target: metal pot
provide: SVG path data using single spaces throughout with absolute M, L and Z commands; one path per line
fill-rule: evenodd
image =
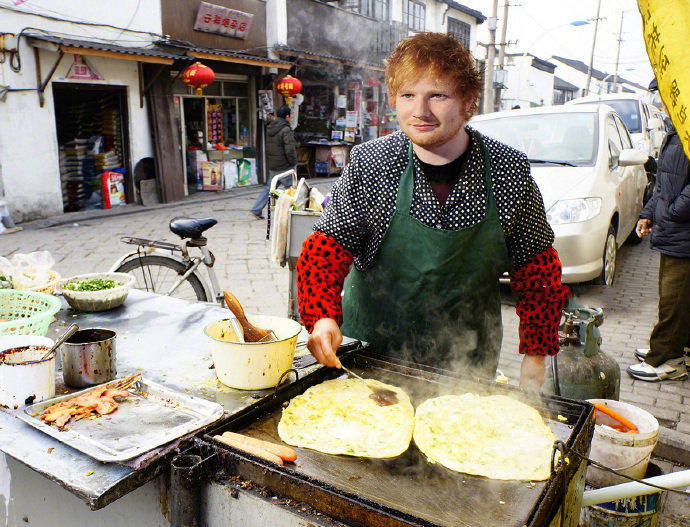
M 112 380 L 117 375 L 115 342 L 116 332 L 106 329 L 92 328 L 78 331 L 63 343 L 60 349 L 64 383 L 72 387 L 86 387 Z
M 49 356 L 41 361 L 41 357 L 52 347 L 53 341 L 47 337 L 27 336 L 0 337 L 0 404 L 15 409 L 22 405 L 46 400 L 55 396 L 55 369 L 56 351 L 52 352 Z
M 210 338 L 212 354 L 218 379 L 227 386 L 238 389 L 253 390 L 270 388 L 275 386 L 283 373 L 292 367 L 297 338 L 302 327 L 298 322 L 286 318 L 256 315 L 247 317 L 249 322 L 259 327 L 273 330 L 278 341 L 266 342 L 238 342 L 230 318 L 209 324 L 205 329 L 205 334 Z

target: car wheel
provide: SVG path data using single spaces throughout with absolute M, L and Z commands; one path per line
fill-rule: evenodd
M 616 240 L 616 235 L 614 227 L 610 224 L 605 243 L 603 256 L 602 258 L 603 264 L 602 273 L 593 281 L 598 285 L 612 286 L 614 282 L 617 249 Z

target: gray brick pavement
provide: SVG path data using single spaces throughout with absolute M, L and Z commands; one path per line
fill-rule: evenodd
M 260 188 L 237 189 L 218 195 L 198 195 L 190 197 L 185 203 L 147 208 L 129 205 L 119 210 L 76 213 L 22 225 L 23 231 L 0 236 L 0 255 L 9 256 L 15 253 L 48 249 L 56 260 L 55 269 L 64 276 L 80 273 L 106 270 L 130 248 L 119 242 L 119 237 L 125 235 L 176 240 L 166 225 L 169 219 L 176 215 L 213 216 L 220 222 L 208 232 L 209 243 L 217 258 L 216 270 L 222 287 L 232 290 L 245 306 L 247 312 L 284 316 L 287 312 L 289 271 L 268 260 L 269 246 L 265 239 L 266 222 L 254 219 L 248 211 Z M 603 340 L 602 349 L 616 359 L 621 368 L 621 400 L 643 407 L 655 415 L 685 450 L 677 449 L 684 465 L 690 465 L 690 381 L 669 381 L 658 384 L 632 380 L 623 370 L 636 361 L 632 354 L 634 347 L 647 347 L 649 333 L 656 319 L 658 255 L 644 242 L 637 245 L 626 244 L 620 247 L 616 283 L 611 289 L 594 286 L 579 286 L 574 288 L 577 300 L 584 306 L 603 307 L 605 319 L 600 329 Z M 510 294 L 503 294 L 504 341 L 499 366 L 512 384 L 517 384 L 520 360 L 517 354 L 518 338 L 517 329 L 518 321 Z M 333 179 L 312 180 L 324 193 L 330 188 Z

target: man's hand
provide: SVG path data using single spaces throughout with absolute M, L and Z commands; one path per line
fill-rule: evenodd
M 317 321 L 307 343 L 307 347 L 316 360 L 325 366 L 340 368 L 341 364 L 336 354 L 338 348 L 342 341 L 342 334 L 336 321 L 330 318 L 324 318 Z
M 545 357 L 540 355 L 524 355 L 521 366 L 520 373 L 520 387 L 539 392 L 545 380 Z
M 640 219 L 636 226 L 636 233 L 638 237 L 642 237 L 650 234 L 652 230 L 652 221 L 648 219 Z

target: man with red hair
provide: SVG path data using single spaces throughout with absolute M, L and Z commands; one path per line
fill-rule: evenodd
M 331 200 L 304 244 L 297 266 L 300 315 L 310 334 L 308 349 L 325 366 L 341 367 L 336 352 L 344 335 L 371 343 L 375 352 L 484 378 L 493 378 L 499 360 L 502 332 L 498 278 L 508 269 L 513 290 L 521 296 L 516 308 L 520 319 L 521 386 L 538 391 L 545 378 L 544 356 L 558 353 L 558 326 L 569 289 L 561 284 L 561 264 L 553 246 L 553 233 L 546 220 L 542 197 L 530 173 L 527 156 L 466 126 L 476 109 L 482 81 L 470 52 L 449 34 L 419 33 L 402 41 L 388 58 L 386 73 L 389 102 L 396 107 L 400 131 L 352 148 L 349 162 L 333 188 Z

